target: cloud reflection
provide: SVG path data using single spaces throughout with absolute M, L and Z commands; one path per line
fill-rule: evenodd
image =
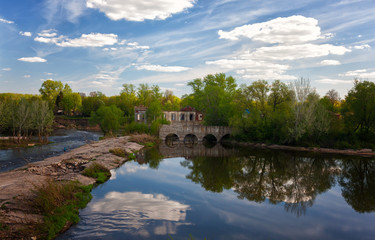
M 146 194 L 139 192 L 109 192 L 102 198 L 93 203 L 87 208 L 89 217 L 84 218 L 92 223 L 85 223 L 94 226 L 102 232 L 113 232 L 117 231 L 126 232 L 134 235 L 149 236 L 153 234 L 157 235 L 176 234 L 178 225 L 190 225 L 190 223 L 183 222 L 186 218 L 186 212 L 190 206 L 169 199 L 164 194 Z

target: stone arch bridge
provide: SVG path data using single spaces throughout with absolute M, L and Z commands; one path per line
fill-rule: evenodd
M 203 141 L 204 138 L 209 135 L 213 135 L 218 142 L 225 136 L 231 134 L 231 128 L 224 126 L 207 126 L 185 122 L 186 123 L 174 123 L 170 125 L 162 125 L 159 131 L 159 138 L 165 141 L 168 135 L 176 135 L 180 141 L 184 141 L 187 135 L 192 135 L 197 136 L 198 142 Z

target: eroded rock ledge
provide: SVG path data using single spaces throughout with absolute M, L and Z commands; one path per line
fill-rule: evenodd
M 95 162 L 101 164 L 110 170 L 118 167 L 128 160 L 122 157 L 116 156 L 109 152 L 110 149 L 119 148 L 123 149 L 125 152 L 130 153 L 140 150 L 143 146 L 130 141 L 130 137 L 119 137 L 117 138 L 111 138 L 88 144 L 72 150 L 59 156 L 48 158 L 42 161 L 31 163 L 18 169 L 8 172 L 0 173 L 0 221 L 1 225 L 0 234 L 0 239 L 11 239 L 15 238 L 22 239 L 34 239 L 28 234 L 34 227 L 42 222 L 42 216 L 35 214 L 27 203 L 33 195 L 32 189 L 42 184 L 48 179 L 52 179 L 57 181 L 64 180 L 77 180 L 85 185 L 94 183 L 95 179 L 81 175 L 82 170 Z M 23 236 L 18 235 L 21 231 Z

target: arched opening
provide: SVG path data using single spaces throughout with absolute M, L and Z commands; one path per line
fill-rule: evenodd
M 227 134 L 223 136 L 220 140 L 221 143 L 226 142 L 230 142 L 230 134 Z
M 203 143 L 205 147 L 211 148 L 215 146 L 217 142 L 217 138 L 213 135 L 211 134 L 206 135 L 203 139 Z
M 220 143 L 223 147 L 228 148 L 233 147 L 232 145 L 234 144 L 232 143 L 230 138 L 230 134 L 227 134 L 225 135 L 221 138 L 219 142 L 220 142 Z
M 189 146 L 187 147 L 195 145 L 198 143 L 198 139 L 197 136 L 196 136 L 193 134 L 189 134 L 185 136 L 184 141 L 185 146 Z
M 166 145 L 170 147 L 174 147 L 178 145 L 179 143 L 179 137 L 175 134 L 168 134 L 165 139 L 165 141 Z

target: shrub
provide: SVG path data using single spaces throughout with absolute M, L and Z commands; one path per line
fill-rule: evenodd
M 88 167 L 84 170 L 82 174 L 88 177 L 91 177 L 96 179 L 96 183 L 103 183 L 109 179 L 111 175 L 110 170 L 109 170 L 105 167 L 103 165 L 96 163 L 94 163 Z
M 44 217 L 44 223 L 38 230 L 43 237 L 43 238 L 52 239 L 63 229 L 67 222 L 74 224 L 79 222 L 79 209 L 85 207 L 92 197 L 90 193 L 92 189 L 92 185 L 84 186 L 80 185 L 80 183 L 76 181 L 64 182 L 56 182 L 48 179 L 47 182 L 41 186 L 37 187 L 33 190 L 35 196 L 32 200 L 31 203 L 34 208 L 39 210 Z
M 139 144 L 141 144 L 147 146 L 155 145 L 155 143 L 159 142 L 159 139 L 157 137 L 146 134 L 138 134 L 136 135 L 132 135 L 130 139 L 130 140 Z
M 121 157 L 126 158 L 127 154 L 126 151 L 120 148 L 113 148 L 115 149 L 110 149 L 109 152 L 117 156 Z

